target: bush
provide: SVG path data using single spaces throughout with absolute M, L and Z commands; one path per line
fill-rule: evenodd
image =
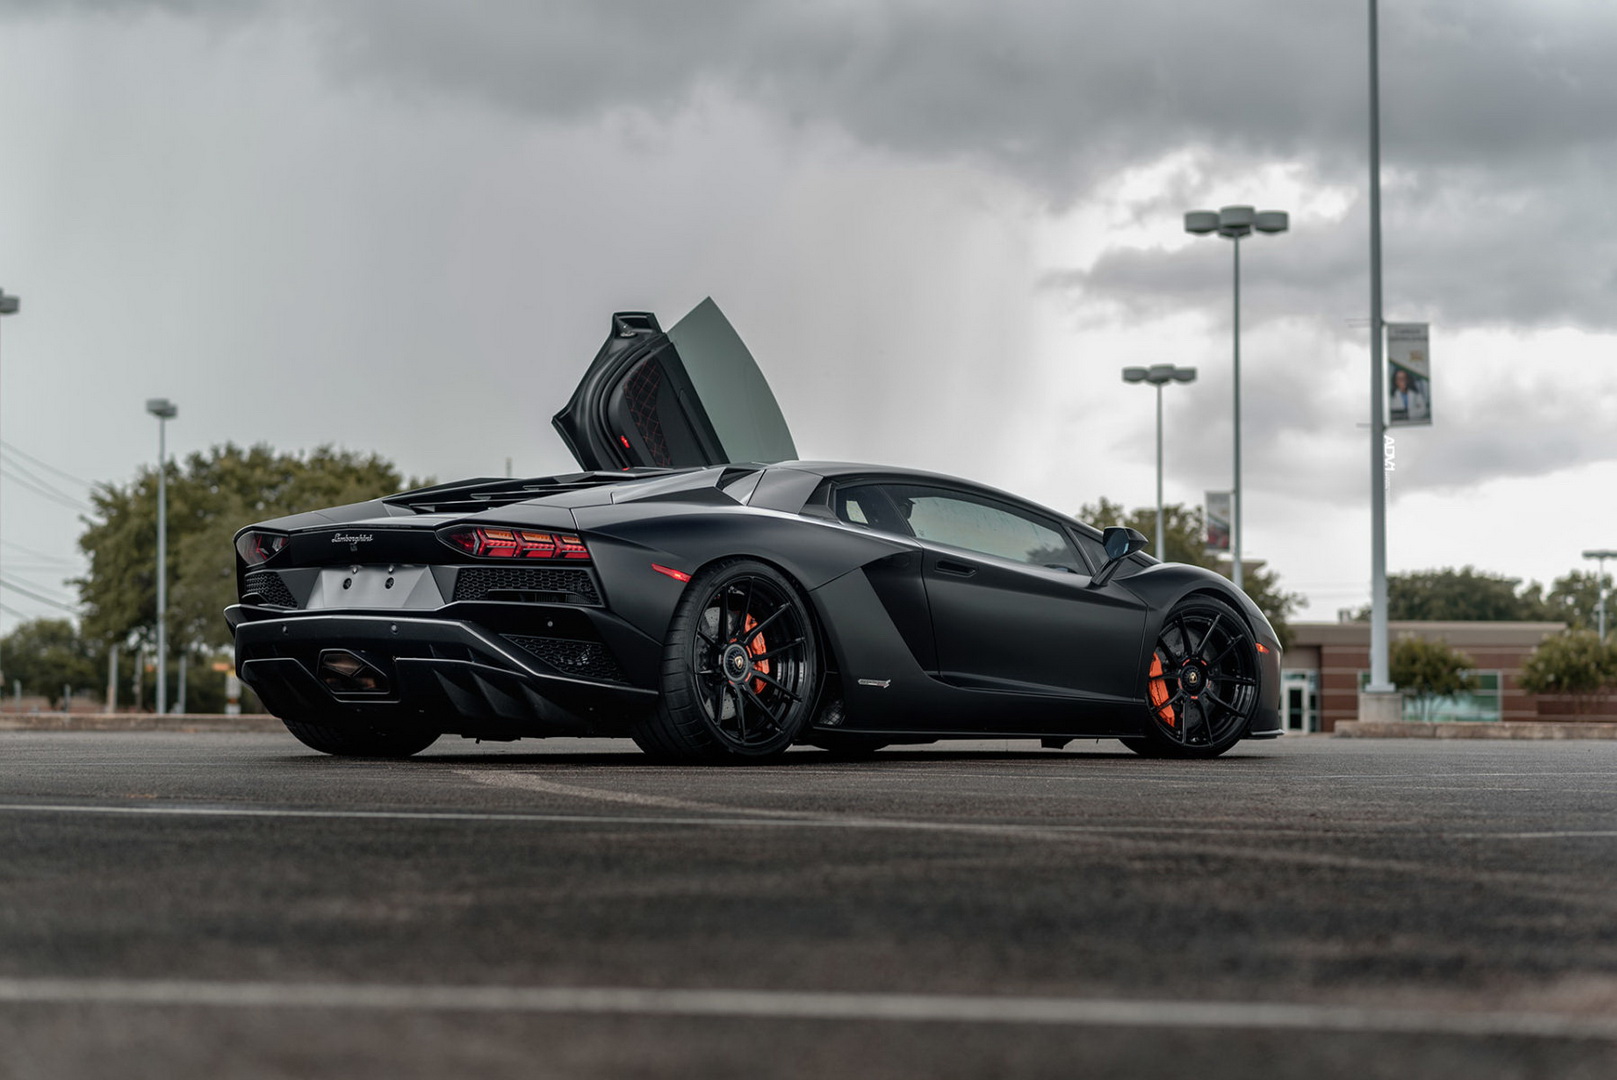
M 1406 634 L 1395 643 L 1390 650 L 1390 678 L 1404 695 L 1416 701 L 1423 720 L 1429 718 L 1431 709 L 1438 699 L 1453 696 L 1472 689 L 1476 682 L 1471 670 L 1475 664 L 1470 657 L 1440 641 L 1433 641 Z
M 1594 632 L 1584 630 L 1572 630 L 1545 638 L 1524 663 L 1520 684 L 1529 693 L 1563 695 L 1572 699 L 1575 714 L 1583 715 L 1591 711 L 1605 693 L 1617 687 L 1617 643 L 1602 643 Z

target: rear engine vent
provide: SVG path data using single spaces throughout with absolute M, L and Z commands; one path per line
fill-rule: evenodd
M 462 567 L 457 573 L 453 601 L 505 601 L 589 604 L 600 604 L 599 593 L 590 572 L 582 568 L 478 567 Z
M 257 592 L 266 605 L 290 608 L 298 607 L 294 597 L 277 572 L 271 571 L 255 571 L 245 575 L 242 588 L 242 596 Z
M 602 644 L 572 639 L 514 635 L 505 635 L 508 640 L 557 670 L 581 678 L 622 683 L 627 680 L 613 656 Z

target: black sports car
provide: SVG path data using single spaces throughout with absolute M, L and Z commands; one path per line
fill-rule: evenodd
M 303 743 L 334 755 L 409 756 L 446 733 L 491 740 L 568 735 L 626 735 L 651 754 L 674 759 L 761 759 L 802 741 L 844 753 L 956 737 L 1028 737 L 1059 746 L 1074 738 L 1116 738 L 1142 754 L 1211 758 L 1243 739 L 1279 736 L 1279 642 L 1262 613 L 1223 576 L 1144 555 L 1145 537 L 1127 528 L 1095 529 L 1006 493 L 952 477 L 878 466 L 801 461 L 769 385 L 718 308 L 708 300 L 666 333 L 650 313 L 615 314 L 610 335 L 555 424 L 585 472 L 538 479 L 476 479 L 253 524 L 235 537 L 240 604 L 228 608 L 240 676 Z

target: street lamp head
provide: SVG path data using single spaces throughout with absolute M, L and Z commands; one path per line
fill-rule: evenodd
M 145 409 L 148 413 L 163 420 L 172 419 L 177 415 L 177 406 L 167 398 L 153 398 L 146 401 Z
M 1150 367 L 1125 367 L 1122 372 L 1124 381 L 1131 383 L 1147 383 L 1158 387 L 1174 382 L 1186 383 L 1194 381 L 1196 377 L 1196 368 L 1179 368 L 1172 364 L 1157 364 Z
M 1251 234 L 1255 214 L 1252 207 L 1239 205 L 1223 207 L 1219 212 L 1219 234 L 1225 238 L 1239 239 Z
M 18 313 L 20 309 L 20 298 L 15 295 L 9 295 L 5 293 L 3 289 L 0 289 L 0 315 L 8 315 Z
M 1220 222 L 1218 213 L 1213 211 L 1192 211 L 1185 214 L 1185 228 L 1187 232 L 1199 235 L 1209 234 L 1218 231 Z
M 1276 234 L 1286 232 L 1289 227 L 1289 215 L 1282 211 L 1266 211 L 1256 213 L 1253 224 L 1255 229 L 1260 232 L 1270 234 Z
M 1617 559 L 1617 550 L 1603 549 L 1605 550 L 1587 550 L 1582 553 L 1582 558 L 1599 560 L 1610 559 Z

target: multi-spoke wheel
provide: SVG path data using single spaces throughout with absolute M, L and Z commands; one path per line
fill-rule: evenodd
M 1145 738 L 1123 740 L 1132 750 L 1149 756 L 1212 757 L 1224 752 L 1242 737 L 1259 699 L 1256 641 L 1246 623 L 1230 605 L 1210 596 L 1195 596 L 1181 602 L 1169 613 L 1160 630 L 1145 676 L 1149 726 Z
M 661 698 L 657 710 L 637 724 L 632 733 L 641 748 L 656 755 L 683 759 L 762 758 L 785 751 L 809 721 L 820 679 L 819 657 L 809 609 L 793 584 L 769 565 L 750 560 L 737 560 L 710 567 L 690 582 L 671 623 L 664 657 Z

